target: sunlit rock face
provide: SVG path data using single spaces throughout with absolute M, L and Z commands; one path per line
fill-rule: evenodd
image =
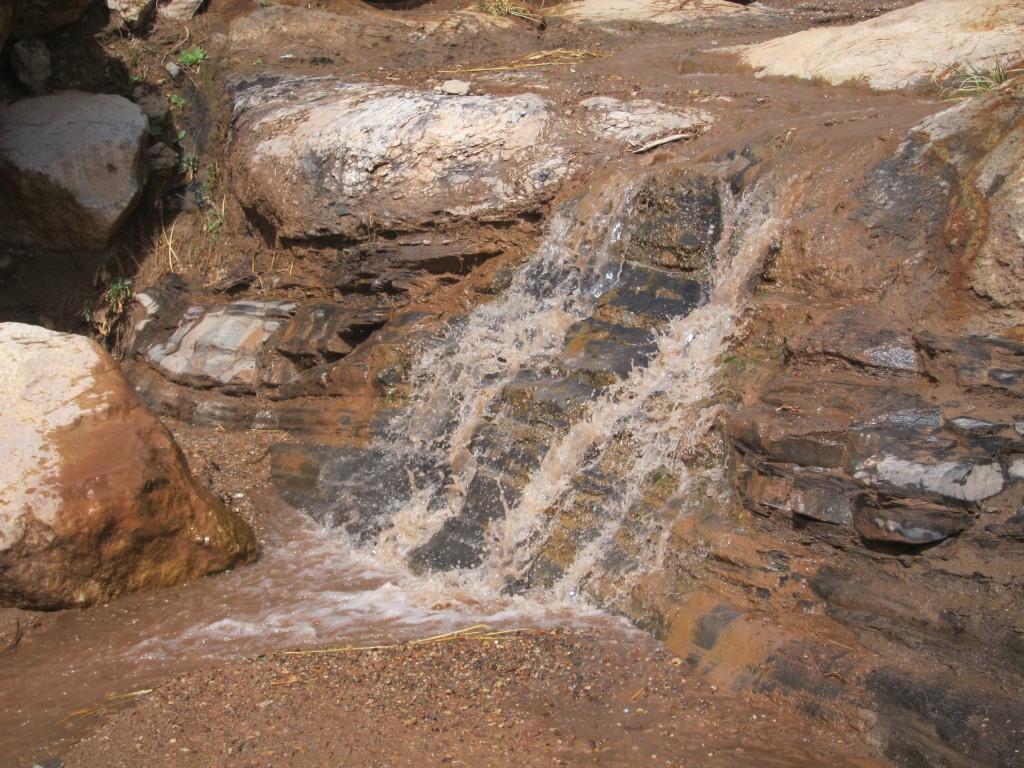
M 737 52 L 746 63 L 754 67 L 758 76 L 779 76 L 821 80 L 832 84 L 862 83 L 878 90 L 892 90 L 925 85 L 950 74 L 952 67 L 990 67 L 1019 57 L 1021 26 L 1024 21 L 1024 7 L 1013 0 L 926 0 L 850 26 L 806 30 L 762 43 L 726 49 Z
M 387 87 L 345 84 L 332 78 L 278 78 L 237 83 L 233 89 L 236 155 L 240 172 L 235 187 L 240 200 L 285 238 L 363 237 L 376 229 L 420 227 L 439 221 L 466 218 L 513 218 L 535 211 L 553 195 L 566 171 L 566 153 L 552 134 L 551 104 L 536 95 L 459 97 Z
M 0 476 L 0 604 L 39 609 L 52 609 L 101 602 L 125 592 L 173 585 L 253 559 L 256 543 L 248 526 L 193 480 L 182 455 L 167 429 L 149 412 L 106 351 L 85 338 L 14 323 L 0 324 L 0 425 L 8 451 Z
M 148 121 L 139 107 L 121 96 L 68 92 L 17 101 L 0 109 L 0 184 L 4 189 L 4 205 L 0 207 L 0 227 L 6 240 L 52 250 L 94 250 L 103 248 L 139 202 L 147 175 L 146 154 Z

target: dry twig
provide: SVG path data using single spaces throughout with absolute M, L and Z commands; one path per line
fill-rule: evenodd
M 541 51 L 511 62 L 507 64 L 490 67 L 468 68 L 459 67 L 452 70 L 441 70 L 445 74 L 476 73 L 517 70 L 535 67 L 549 66 L 580 61 L 589 58 L 603 57 L 608 54 L 591 51 L 559 48 L 551 50 Z

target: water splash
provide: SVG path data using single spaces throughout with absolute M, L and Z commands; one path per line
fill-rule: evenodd
M 666 323 L 656 335 L 656 352 L 647 364 L 635 366 L 626 378 L 606 387 L 587 402 L 582 417 L 553 439 L 522 488 L 513 493 L 507 478 L 496 482 L 500 511 L 486 521 L 479 566 L 428 576 L 444 585 L 494 597 L 507 593 L 513 583 L 520 592 L 531 588 L 530 576 L 559 523 L 558 509 L 573 511 L 581 483 L 625 443 L 627 458 L 618 473 L 616 490 L 603 499 L 599 523 L 556 577 L 538 581 L 557 602 L 578 602 L 588 580 L 605 569 L 612 545 L 655 471 L 669 475 L 678 487 L 668 505 L 679 515 L 687 514 L 692 488 L 701 483 L 706 497 L 724 494 L 721 468 L 695 469 L 684 458 L 711 429 L 721 412 L 714 393 L 719 361 L 737 332 L 737 322 L 772 242 L 777 239 L 789 203 L 786 191 L 754 188 L 737 201 L 723 188 L 725 228 L 717 244 L 713 287 L 705 304 Z M 525 373 L 542 373 L 558 363 L 573 324 L 592 315 L 598 299 L 617 284 L 629 242 L 627 214 L 641 179 L 616 188 L 605 186 L 554 217 L 543 245 L 500 299 L 480 308 L 451 328 L 414 364 L 411 380 L 415 400 L 389 425 L 386 451 L 407 490 L 367 549 L 387 563 L 401 562 L 465 510 L 472 481 L 481 470 L 480 450 L 473 446 L 482 429 L 502 424 L 502 394 Z M 652 571 L 661 566 L 671 520 L 649 522 L 652 544 L 635 555 L 631 568 Z
M 592 313 L 595 301 L 617 281 L 627 240 L 620 214 L 637 185 L 606 188 L 594 199 L 582 201 L 554 216 L 543 244 L 529 264 L 517 272 L 503 297 L 480 308 L 448 332 L 435 347 L 425 351 L 414 365 L 409 380 L 416 395 L 412 406 L 388 426 L 389 443 L 405 458 L 407 467 L 428 461 L 428 471 L 410 477 L 411 499 L 393 516 L 390 528 L 376 541 L 376 554 L 398 561 L 458 508 L 478 465 L 469 447 L 475 430 L 488 416 L 488 409 L 519 372 L 544 365 L 560 353 L 569 326 Z M 447 488 L 444 504 L 429 504 L 439 489 L 425 475 L 440 473 Z

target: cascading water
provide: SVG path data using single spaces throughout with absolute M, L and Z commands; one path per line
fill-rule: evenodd
M 675 291 L 677 315 L 638 318 L 633 304 L 597 329 L 617 342 L 624 336 L 627 361 L 602 359 L 601 334 L 593 334 L 593 316 L 608 312 L 607 296 L 617 297 L 628 271 L 642 268 L 630 263 L 635 213 L 646 182 L 642 177 L 627 184 L 604 185 L 554 217 L 543 245 L 500 298 L 462 319 L 420 354 L 409 375 L 413 397 L 408 407 L 392 418 L 371 448 L 321 457 L 318 500 L 291 498 L 318 518 L 335 522 L 353 535 L 358 553 L 389 562 L 409 562 L 420 572 L 483 597 L 544 589 L 546 602 L 576 602 L 588 582 L 609 570 L 619 573 L 658 569 L 671 521 L 653 516 L 629 523 L 651 482 L 672 486 L 663 506 L 677 516 L 723 492 L 721 467 L 703 470 L 688 466 L 685 457 L 710 430 L 719 413 L 714 388 L 718 362 L 735 332 L 737 319 L 777 231 L 783 196 L 754 189 L 735 201 L 724 183 L 715 181 L 723 215 L 707 227 L 711 268 L 701 286 L 666 270 L 642 265 L 653 298 Z M 618 541 L 627 525 L 643 530 L 644 545 L 623 548 Z M 598 346 L 581 365 L 578 338 Z M 566 520 L 587 521 L 566 540 Z
M 754 189 L 735 202 L 723 191 L 724 215 L 714 231 L 713 270 L 699 284 L 630 262 L 636 238 L 628 217 L 643 197 L 643 178 L 625 184 L 604 184 L 553 218 L 543 247 L 517 274 L 503 296 L 456 323 L 419 356 L 409 375 L 414 397 L 368 448 L 309 447 L 320 466 L 315 490 L 298 491 L 278 478 L 279 494 L 294 506 L 344 528 L 348 537 L 323 529 L 294 511 L 268 505 L 261 561 L 249 567 L 169 591 L 133 595 L 87 612 L 66 612 L 44 636 L 22 646 L 0 675 L 0 706 L 12 714 L 12 727 L 0 741 L 0 751 L 28 749 L 71 710 L 88 706 L 105 692 L 135 689 L 164 676 L 241 654 L 342 642 L 379 642 L 443 631 L 472 622 L 538 626 L 600 619 L 579 603 L 603 579 L 603 605 L 616 606 L 607 593 L 620 588 L 631 574 L 659 569 L 671 522 L 663 513 L 638 515 L 653 475 L 672 478 L 667 515 L 686 515 L 696 488 L 718 494 L 722 471 L 689 466 L 686 452 L 703 437 L 719 411 L 713 400 L 716 361 L 726 348 L 785 201 Z M 608 319 L 608 299 L 622 291 L 641 272 L 656 282 L 655 308 L 661 313 L 648 329 L 631 326 L 630 311 Z M 419 579 L 403 574 L 408 561 L 425 574 Z M 622 542 L 631 538 L 642 545 L 627 552 Z M 620 334 L 604 347 L 602 334 Z

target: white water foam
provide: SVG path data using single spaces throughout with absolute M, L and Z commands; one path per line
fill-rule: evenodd
M 544 602 L 579 608 L 581 585 L 601 567 L 601 559 L 653 470 L 668 471 L 678 478 L 681 498 L 696 479 L 723 494 L 720 468 L 694 471 L 679 457 L 704 437 L 721 413 L 713 392 L 720 360 L 736 334 L 738 320 L 770 246 L 779 235 L 789 200 L 780 190 L 753 189 L 738 203 L 723 191 L 725 227 L 716 249 L 716 272 L 709 301 L 686 316 L 673 319 L 657 338 L 658 351 L 650 364 L 634 368 L 629 377 L 593 399 L 584 418 L 549 448 L 515 505 L 506 504 L 505 518 L 491 523 L 482 567 L 422 577 L 441 592 L 456 590 L 493 600 L 502 595 L 510 580 L 522 578 L 547 539 L 556 517 L 544 513 L 559 503 L 570 504 L 571 481 L 600 455 L 618 434 L 629 433 L 634 452 L 627 482 L 617 493 L 599 536 L 584 547 Z M 522 371 L 544 367 L 561 353 L 569 326 L 592 313 L 596 299 L 616 283 L 628 241 L 623 220 L 636 184 L 613 193 L 602 191 L 586 207 L 602 212 L 591 216 L 559 214 L 537 256 L 519 271 L 505 296 L 477 310 L 416 362 L 412 379 L 419 398 L 394 427 L 395 440 L 406 440 L 411 454 L 432 450 L 450 469 L 447 505 L 428 505 L 438 486 L 422 481 L 375 543 L 372 554 L 386 562 L 403 563 L 409 551 L 428 540 L 446 518 L 457 513 L 476 468 L 469 443 L 478 428 L 492 417 L 490 410 L 506 386 Z M 649 571 L 662 565 L 668 533 L 666 522 L 642 566 Z

